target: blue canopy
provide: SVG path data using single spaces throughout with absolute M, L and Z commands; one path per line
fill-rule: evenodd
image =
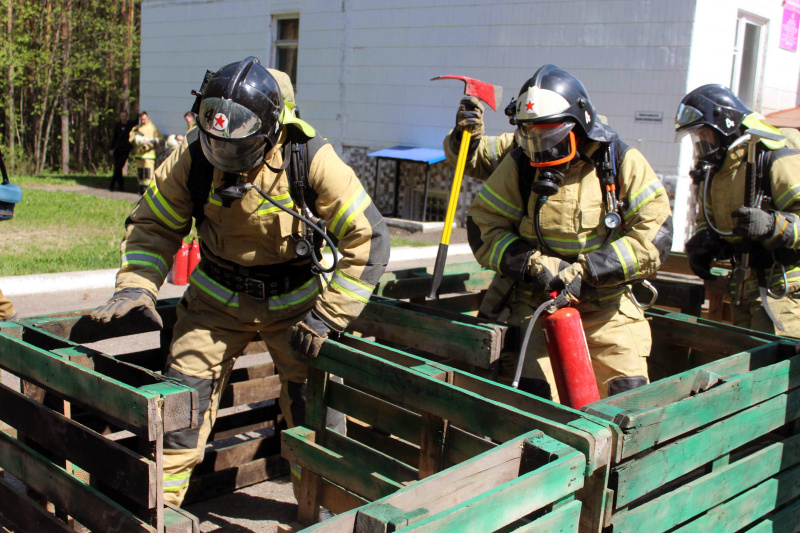
M 393 159 L 405 161 L 423 162 L 429 164 L 433 164 L 445 160 L 445 155 L 444 150 L 401 145 L 366 154 L 370 157 L 378 157 L 386 159 Z

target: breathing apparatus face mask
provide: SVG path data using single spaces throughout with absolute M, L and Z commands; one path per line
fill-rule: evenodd
M 698 125 L 697 127 L 685 129 L 676 133 L 676 140 L 680 139 L 688 135 L 691 137 L 694 155 L 695 166 L 689 173 L 696 184 L 706 179 L 712 173 L 716 172 L 726 152 L 726 147 L 723 141 L 722 135 L 711 127 L 704 125 Z
M 515 135 L 518 144 L 528 156 L 532 166 L 539 168 L 559 166 L 572 160 L 577 152 L 575 133 L 572 131 L 575 125 L 573 122 L 542 124 L 535 124 L 525 121 L 519 121 Z

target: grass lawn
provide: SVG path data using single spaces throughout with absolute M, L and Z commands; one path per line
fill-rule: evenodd
M 106 187 L 110 178 L 102 176 L 55 176 L 37 177 L 22 176 L 11 179 L 23 188 L 23 202 L 16 207 L 13 220 L 0 223 L 0 277 L 34 274 L 115 268 L 119 267 L 119 245 L 124 233 L 124 221 L 134 206 L 134 201 L 106 198 L 49 188 L 53 185 L 82 185 Z M 431 246 L 430 242 L 392 237 L 391 246 Z M 129 191 L 134 189 L 132 183 L 126 182 Z

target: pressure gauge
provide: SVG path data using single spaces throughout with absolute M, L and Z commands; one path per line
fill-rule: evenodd
M 620 216 L 617 212 L 612 212 L 605 215 L 604 220 L 604 224 L 606 228 L 610 230 L 614 230 L 621 226 L 622 220 Z
M 298 257 L 303 258 L 309 255 L 311 251 L 311 245 L 308 240 L 301 238 L 296 241 L 294 248 L 295 252 Z

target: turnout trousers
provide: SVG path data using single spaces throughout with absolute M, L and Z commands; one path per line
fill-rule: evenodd
M 167 502 L 180 506 L 184 498 L 192 471 L 202 459 L 205 446 L 217 415 L 221 394 L 227 384 L 234 362 L 257 332 L 268 348 L 281 382 L 279 403 L 289 428 L 303 423 L 305 408 L 305 385 L 308 366 L 290 357 L 290 328 L 303 318 L 313 305 L 319 290 L 317 278 L 293 292 L 264 300 L 257 300 L 244 293 L 230 293 L 226 296 L 220 285 L 213 296 L 206 287 L 210 287 L 199 268 L 192 274 L 191 285 L 177 307 L 177 320 L 165 375 L 173 377 L 198 391 L 200 427 L 168 433 L 164 438 L 164 495 Z
M 650 353 L 652 341 L 650 327 L 642 311 L 625 292 L 614 290 L 610 295 L 596 295 L 579 304 L 577 308 L 580 313 L 599 392 L 602 398 L 646 384 L 648 379 L 647 358 Z M 525 390 L 524 383 L 525 379 L 546 381 L 553 401 L 559 401 L 551 364 L 547 351 L 543 330 L 540 321 L 533 327 L 524 362 L 520 389 Z M 507 323 L 521 327 L 520 340 L 536 308 L 542 301 L 531 299 L 516 292 L 510 301 L 511 313 Z M 501 354 L 502 381 L 512 381 L 517 363 L 517 352 Z

